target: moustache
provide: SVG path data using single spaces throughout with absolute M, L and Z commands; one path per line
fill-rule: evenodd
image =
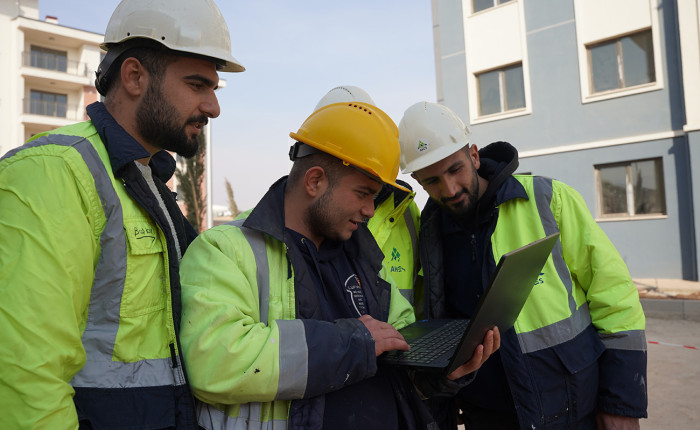
M 209 121 L 207 116 L 202 114 L 203 115 L 199 115 L 191 117 L 187 120 L 187 123 L 202 123 L 203 125 L 207 125 Z

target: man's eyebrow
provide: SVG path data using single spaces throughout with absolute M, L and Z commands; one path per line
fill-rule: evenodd
M 376 189 L 372 187 L 366 185 L 362 185 L 358 188 L 362 191 L 366 192 L 370 194 L 377 194 L 380 190 L 381 192 L 381 185 L 380 187 Z
M 201 75 L 197 74 L 193 75 L 189 75 L 184 77 L 184 79 L 189 80 L 196 80 L 211 88 L 216 89 L 218 88 L 218 81 L 216 82 Z
M 440 176 L 444 174 L 457 167 L 463 166 L 464 162 L 460 160 L 457 160 L 441 172 L 435 175 L 424 178 L 418 178 L 423 182 L 431 180 L 435 180 Z

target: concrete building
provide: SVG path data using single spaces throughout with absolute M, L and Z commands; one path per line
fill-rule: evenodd
M 0 142 L 0 154 L 21 145 L 34 134 L 86 119 L 84 107 L 100 98 L 94 86 L 94 73 L 101 59 L 102 51 L 99 46 L 103 39 L 103 35 L 59 25 L 58 18 L 48 16 L 43 20 L 39 19 L 38 0 L 0 1 L 0 56 L 2 66 L 0 70 L 0 118 L 5 137 Z
M 596 220 L 620 251 L 634 278 L 666 278 L 698 281 L 698 231 L 700 224 L 700 8 L 697 0 L 452 0 L 432 0 L 438 102 L 450 107 L 472 128 L 472 142 L 480 148 L 493 141 L 506 140 L 520 150 L 520 173 L 531 173 L 559 179 L 579 190 Z

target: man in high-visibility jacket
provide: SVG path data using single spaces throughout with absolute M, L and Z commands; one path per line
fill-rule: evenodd
M 96 87 L 106 99 L 86 107 L 90 120 L 39 135 L 23 146 L 7 153 L 0 163 L 0 429 L 155 428 L 197 429 L 196 414 L 179 345 L 180 290 L 178 262 L 196 233 L 182 215 L 172 193 L 165 184 L 175 170 L 175 161 L 165 149 L 190 157 L 197 151 L 197 137 L 208 119 L 219 116 L 219 105 L 214 90 L 219 82 L 217 71 L 243 71 L 243 67 L 231 55 L 228 29 L 216 5 L 210 0 L 124 0 L 117 6 L 109 22 L 102 47 L 107 51 L 97 73 Z
M 291 137 L 297 141 L 290 153 L 294 162 L 289 175 L 278 180 L 250 213 L 227 225 L 217 226 L 201 234 L 188 249 L 181 266 L 183 301 L 182 337 L 185 360 L 190 366 L 192 388 L 199 401 L 199 424 L 208 429 L 397 429 L 431 428 L 432 420 L 403 370 L 378 367 L 376 357 L 385 351 L 409 347 L 396 329 L 414 321 L 413 309 L 393 284 L 380 277 L 383 255 L 363 221 L 374 214 L 374 197 L 385 183 L 400 187 L 395 181 L 399 166 L 398 130 L 392 120 L 377 107 L 359 102 L 329 104 L 313 112 Z M 498 331 L 493 331 L 470 361 L 439 382 L 448 387 L 460 386 L 452 381 L 477 369 L 499 343 Z
M 469 132 L 457 115 L 442 105 L 420 102 L 407 109 L 399 125 L 403 173 L 411 173 L 431 197 L 422 212 L 420 238 L 425 291 L 425 312 L 430 318 L 471 316 L 498 261 L 503 254 L 554 232 L 560 232 L 560 237 L 513 328 L 504 332 L 501 348 L 480 370 L 473 383 L 461 390 L 456 399 L 462 410 L 466 427 L 473 429 L 638 429 L 640 417 L 647 417 L 645 320 L 636 289 L 621 257 L 592 217 L 579 193 L 561 182 L 542 177 L 512 174 L 518 166 L 517 151 L 507 142 L 495 142 L 480 150 L 468 142 Z M 441 429 L 456 428 L 454 410 L 438 414 L 435 402 L 433 412 L 443 417 Z
M 420 269 L 418 243 L 418 234 L 420 215 L 420 211 L 415 201 L 415 193 L 408 183 L 397 179 L 396 183 L 403 188 L 399 188 L 385 183 L 375 198 L 374 204 L 375 208 L 374 214 L 368 221 L 367 225 L 384 255 L 383 268 L 394 281 L 402 295 L 414 306 L 420 303 L 422 282 L 418 275 Z M 317 110 L 326 105 L 341 102 L 361 102 L 376 106 L 374 101 L 367 92 L 356 86 L 344 85 L 333 88 L 321 98 L 313 110 Z

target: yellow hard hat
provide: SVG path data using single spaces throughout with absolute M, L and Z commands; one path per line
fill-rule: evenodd
M 297 141 L 338 158 L 346 165 L 352 165 L 361 169 L 385 183 L 406 191 L 406 188 L 395 182 L 399 171 L 400 155 L 397 126 L 387 114 L 378 108 L 369 104 L 358 102 L 345 102 L 327 105 L 313 112 L 304 122 L 296 133 L 291 132 L 289 136 Z

